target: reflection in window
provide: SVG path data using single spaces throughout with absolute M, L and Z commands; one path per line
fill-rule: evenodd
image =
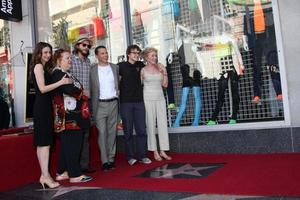
M 174 8 L 173 3 L 166 1 L 163 2 L 159 1 L 151 1 L 147 0 L 137 1 L 131 0 L 130 5 L 131 23 L 133 43 L 138 45 L 142 48 L 149 46 L 157 48 L 160 52 L 158 60 L 163 63 L 165 59 L 165 56 L 162 56 L 174 50 L 174 16 Z M 179 13 L 179 6 L 177 10 Z
M 0 130 L 5 129 L 11 126 L 11 125 L 15 125 L 14 120 L 12 120 L 12 116 L 11 113 L 13 113 L 13 76 L 12 69 L 10 61 L 10 34 L 7 21 L 0 20 Z
M 39 27 L 39 40 L 50 42 L 54 47 L 72 48 L 75 40 L 80 36 L 85 36 L 90 38 L 94 43 L 94 47 L 101 45 L 107 46 L 110 56 L 112 62 L 116 62 L 119 55 L 124 55 L 125 47 L 123 32 L 123 27 L 121 15 L 121 6 L 119 1 L 111 0 L 113 1 L 105 0 L 84 0 L 86 1 L 78 0 L 48 0 L 48 2 L 37 2 L 38 12 L 38 16 L 42 16 L 38 19 Z M 118 44 L 118 48 L 112 48 L 112 44 Z M 91 60 L 95 61 L 94 56 L 90 56 Z M 91 55 L 93 55 L 93 51 L 91 51 Z

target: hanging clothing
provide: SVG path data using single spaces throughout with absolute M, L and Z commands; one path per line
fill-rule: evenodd
M 101 17 L 97 16 L 95 17 L 93 17 L 92 20 L 93 21 L 94 29 L 95 37 L 99 38 L 100 39 L 104 37 L 106 33 L 105 30 L 105 28 L 103 20 L 102 21 Z
M 214 111 L 212 115 L 211 120 L 212 120 L 216 121 L 220 111 L 224 103 L 225 99 L 225 94 L 226 90 L 228 87 L 228 82 L 230 79 L 231 86 L 231 90 L 233 105 L 232 109 L 231 118 L 232 119 L 236 120 L 237 119 L 237 115 L 239 108 L 240 97 L 239 96 L 239 86 L 238 88 L 239 81 L 239 77 L 236 71 L 234 69 L 231 71 L 227 72 L 227 76 L 226 78 L 223 74 L 218 81 L 218 96 Z M 221 65 L 228 65 L 228 60 L 229 62 L 229 66 L 233 64 L 231 56 L 225 56 L 227 57 L 221 58 Z
M 203 38 L 198 38 L 194 40 L 194 48 L 196 55 L 197 60 L 200 65 L 200 70 L 203 77 L 211 78 L 215 78 L 219 79 L 226 71 L 230 71 L 234 68 L 236 72 L 240 75 L 240 66 L 243 65 L 241 54 L 233 36 L 226 34 L 222 34 L 222 35 Z M 223 64 L 223 69 L 220 63 L 220 59 L 227 56 L 232 56 L 232 66 L 227 67 Z
M 168 100 L 168 104 L 174 104 L 175 102 L 174 91 L 173 84 L 173 80 L 172 76 L 173 72 L 171 67 L 174 60 L 174 57 L 177 56 L 175 53 L 169 53 L 167 57 L 166 58 L 166 68 L 168 76 L 168 85 L 167 90 Z
M 201 75 L 199 70 L 195 70 L 193 74 L 193 78 L 189 76 L 189 69 L 190 69 L 189 65 L 184 64 L 181 68 L 180 68 L 182 76 L 182 94 L 180 107 L 173 125 L 171 126 L 174 127 L 178 127 L 180 126 L 180 122 L 182 117 L 185 112 L 188 99 L 188 95 L 191 88 L 193 93 L 195 106 L 194 115 L 194 119 L 192 123 L 192 126 L 198 126 L 199 124 L 201 108 L 201 94 L 200 83 L 200 79 Z
M 202 22 L 206 21 L 204 20 L 210 18 L 211 12 L 211 7 L 212 9 L 211 2 L 210 0 L 197 0 L 197 5 L 198 3 L 199 10 L 201 17 Z
M 190 11 L 194 11 L 198 9 L 198 4 L 197 0 L 189 0 L 188 3 L 188 7 Z
M 236 5 L 245 6 L 254 6 L 254 0 L 227 0 L 228 3 Z M 268 4 L 272 2 L 272 0 L 261 0 L 259 1 L 263 4 Z
M 267 63 L 269 68 L 270 74 L 272 80 L 273 86 L 277 96 L 282 94 L 281 83 L 280 73 L 279 69 L 278 60 L 278 55 L 277 50 L 271 50 L 267 55 Z
M 142 48 L 145 47 L 146 42 L 145 35 L 145 29 L 143 23 L 141 13 L 137 10 L 135 8 L 132 17 L 132 35 L 133 43 L 137 44 L 138 45 Z
M 260 1 L 256 1 L 254 7 L 254 25 L 255 31 L 256 33 L 260 33 L 265 32 L 266 28 L 265 25 L 264 12 Z
M 135 9 L 133 14 L 132 21 L 132 25 L 135 26 L 143 26 L 142 18 L 141 17 L 141 13 L 137 10 Z
M 163 15 L 166 15 L 171 14 L 175 17 L 179 17 L 180 13 L 180 5 L 178 0 L 163 0 Z
M 252 60 L 251 65 L 253 69 L 253 88 L 254 96 L 258 96 L 261 97 L 261 88 L 262 82 L 261 77 L 262 75 L 263 57 L 266 56 L 267 52 L 277 48 L 276 45 L 276 41 L 274 23 L 272 9 L 264 9 L 263 12 L 264 12 L 265 28 L 266 28 L 264 32 L 256 32 L 255 27 L 255 20 L 254 13 L 250 13 L 248 8 L 246 10 L 246 14 L 244 18 L 244 33 L 248 39 L 248 46 L 252 54 Z

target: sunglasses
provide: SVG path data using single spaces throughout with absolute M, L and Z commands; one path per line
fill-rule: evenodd
M 139 52 L 130 52 L 130 53 L 138 55 L 141 53 Z
M 88 47 L 90 49 L 92 46 L 93 45 L 82 43 L 80 44 L 84 47 Z

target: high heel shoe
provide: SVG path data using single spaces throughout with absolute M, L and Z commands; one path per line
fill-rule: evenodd
M 40 183 L 45 191 L 46 188 L 51 188 L 51 189 L 59 187 L 60 185 L 59 183 L 52 180 L 52 178 L 45 178 L 41 177 L 39 181 L 40 181 Z
M 172 160 L 172 157 L 168 156 L 165 152 L 161 152 L 160 154 L 161 158 L 165 159 L 166 160 Z
M 154 152 L 154 159 L 157 161 L 162 161 L 162 159 L 160 155 L 156 152 L 155 154 Z
M 61 181 L 69 179 L 68 172 L 64 171 L 66 172 L 64 172 L 61 174 L 57 173 L 56 175 L 56 179 L 55 177 L 56 181 Z

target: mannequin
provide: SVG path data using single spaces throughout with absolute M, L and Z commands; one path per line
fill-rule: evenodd
M 267 56 L 265 52 L 272 49 L 276 49 L 276 44 L 274 24 L 272 13 L 272 8 L 263 8 L 261 4 L 266 4 L 271 3 L 263 0 L 262 0 L 253 0 L 253 5 L 245 5 L 246 13 L 244 17 L 244 32 L 245 36 L 243 37 L 247 40 L 249 50 L 253 53 L 252 60 L 253 58 L 253 83 L 254 97 L 252 102 L 256 104 L 260 102 L 261 96 L 261 92 L 262 82 L 261 78 L 263 62 L 262 64 L 263 56 Z M 253 6 L 253 12 L 250 11 L 249 6 Z
M 166 64 L 167 62 L 166 68 L 168 76 L 168 85 L 167 89 L 168 101 L 168 109 L 174 109 L 176 108 L 174 94 L 173 84 L 172 71 L 171 66 L 173 62 L 174 57 L 177 56 L 179 56 L 175 54 L 177 53 L 171 52 L 171 54 L 170 52 L 166 58 Z
M 196 55 L 197 61 L 200 65 L 200 70 L 204 78 L 216 78 L 218 81 L 218 99 L 213 113 L 211 118 L 208 122 L 208 125 L 212 125 L 217 124 L 217 117 L 221 108 L 223 105 L 225 96 L 225 92 L 228 86 L 229 79 L 231 83 L 232 96 L 233 104 L 232 115 L 229 121 L 230 124 L 235 124 L 237 119 L 237 114 L 239 106 L 239 93 L 238 88 L 239 76 L 243 75 L 244 67 L 240 51 L 232 34 L 220 32 L 216 27 L 214 31 L 216 35 L 207 37 L 195 37 L 196 32 L 181 25 L 177 24 L 176 29 L 177 46 L 182 46 L 183 42 L 180 36 L 180 30 L 189 33 L 192 43 L 192 50 Z M 189 91 L 189 87 L 183 87 L 181 106 L 173 127 L 179 126 L 179 122 L 185 110 L 185 104 L 187 100 L 187 96 Z M 217 22 L 221 22 L 231 27 L 232 25 L 229 21 L 219 16 L 214 16 L 214 20 Z
M 193 73 L 194 84 L 192 88 L 194 97 L 195 104 L 194 115 L 194 120 L 192 124 L 192 126 L 198 126 L 200 122 L 201 106 L 201 90 L 200 85 L 201 79 L 201 75 L 200 71 L 196 69 Z
M 200 84 L 200 72 L 196 69 L 193 74 L 194 76 L 194 80 L 193 78 L 189 76 L 190 70 L 190 66 L 185 64 L 183 65 L 182 65 L 180 69 L 182 76 L 182 92 L 181 103 L 178 114 L 177 113 L 176 119 L 173 125 L 174 128 L 180 126 L 180 122 L 183 115 L 185 111 L 188 98 L 188 95 L 191 88 L 192 90 L 195 101 L 195 108 L 194 119 L 192 123 L 192 126 L 198 126 L 199 124 L 200 113 L 201 109 Z
M 207 124 L 209 125 L 213 125 L 217 124 L 217 117 L 223 105 L 225 98 L 225 92 L 228 87 L 228 82 L 230 79 L 231 87 L 233 104 L 231 117 L 228 124 L 235 124 L 237 119 L 237 115 L 239 106 L 239 91 L 238 89 L 239 75 L 243 75 L 244 68 L 242 58 L 236 42 L 231 34 L 223 33 L 223 34 L 205 38 L 200 38 L 195 40 L 195 44 L 193 49 L 200 64 L 201 68 L 203 72 L 203 77 L 214 78 L 218 79 L 218 98 L 215 107 L 214 111 L 211 118 Z
M 244 68 L 242 58 L 240 52 L 236 43 L 233 37 L 228 34 L 223 34 L 219 37 L 215 36 L 216 47 L 215 45 L 216 51 L 216 58 L 220 60 L 221 67 L 222 71 L 220 79 L 218 79 L 218 98 L 215 107 L 215 109 L 210 120 L 208 121 L 208 125 L 213 125 L 217 123 L 217 117 L 221 108 L 223 105 L 225 96 L 225 92 L 228 87 L 228 82 L 230 79 L 231 87 L 231 91 L 233 103 L 231 116 L 228 124 L 235 124 L 237 119 L 237 115 L 239 107 L 239 89 L 238 85 L 239 79 L 239 75 L 243 75 Z
M 267 55 L 267 61 L 269 70 L 275 92 L 277 97 L 276 98 L 281 101 L 283 97 L 282 96 L 281 82 L 279 69 L 278 60 L 278 54 L 276 50 L 271 50 Z

